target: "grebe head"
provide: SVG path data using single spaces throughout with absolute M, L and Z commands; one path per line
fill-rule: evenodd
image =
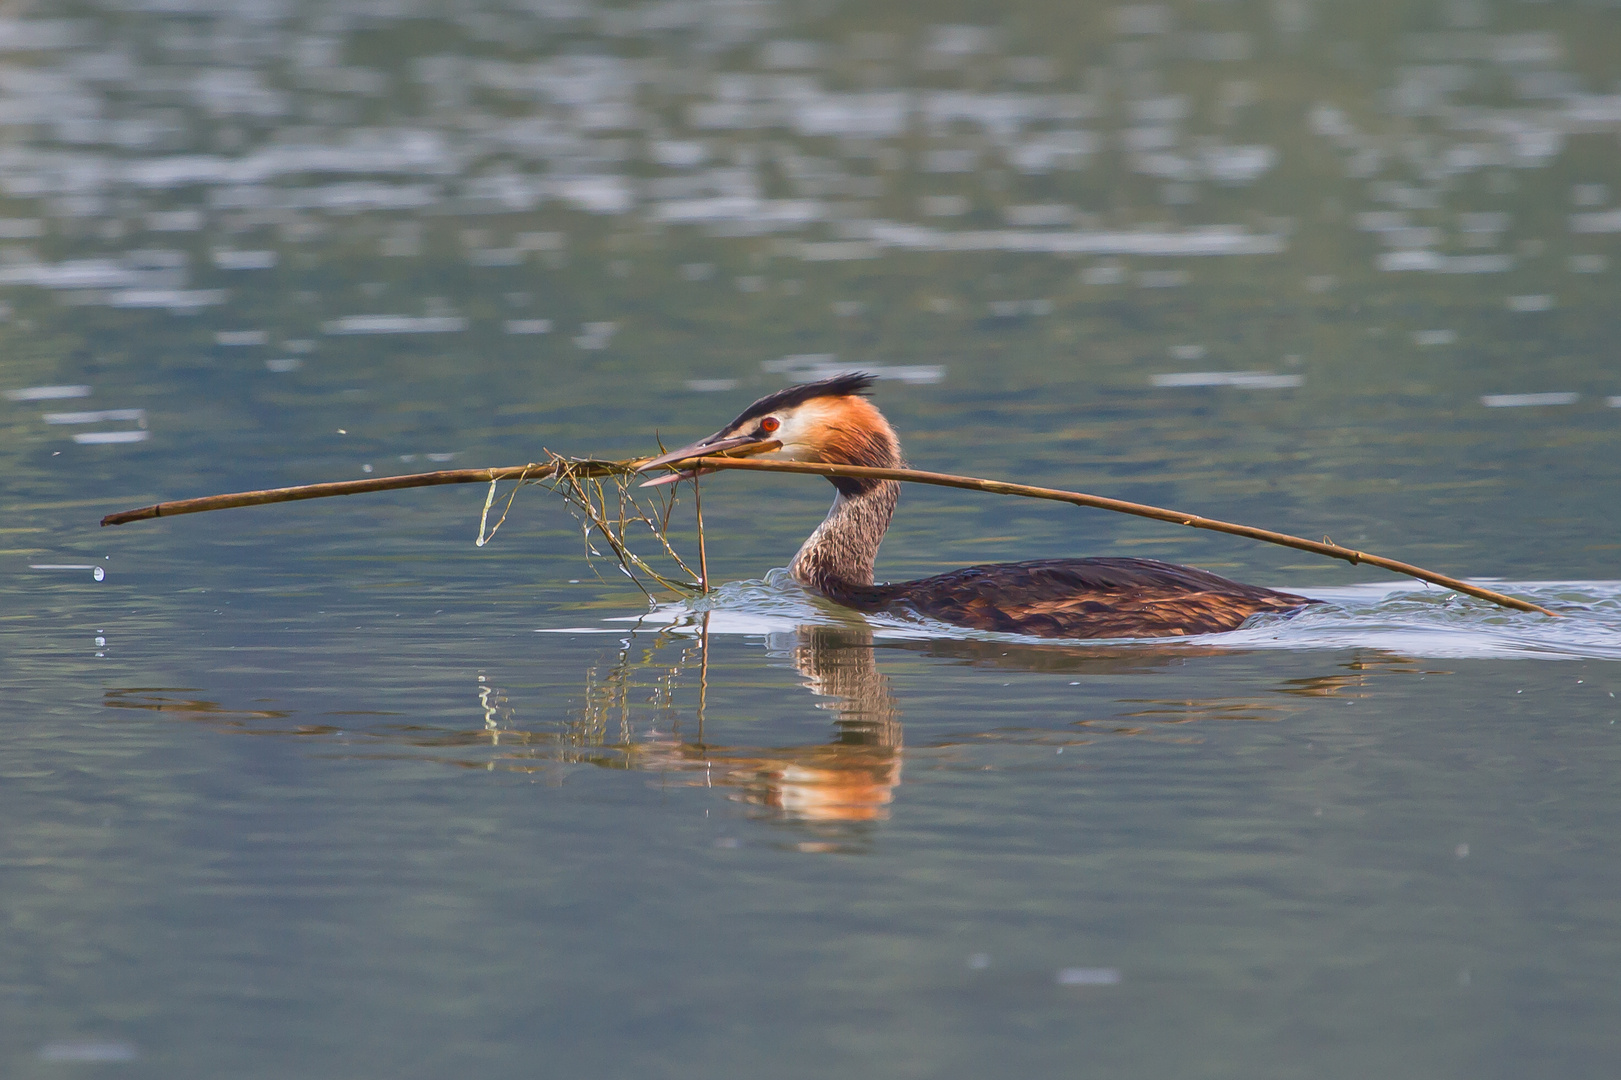
M 852 373 L 790 387 L 759 399 L 718 432 L 687 446 L 661 455 L 640 465 L 638 472 L 702 455 L 765 456 L 781 460 L 890 467 L 901 464 L 899 441 L 886 419 L 865 396 L 875 377 L 860 373 Z M 642 485 L 649 486 L 672 482 L 694 474 L 689 470 L 669 474 Z

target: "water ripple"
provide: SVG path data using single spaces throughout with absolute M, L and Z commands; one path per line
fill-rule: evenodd
M 1553 581 L 1511 582 L 1483 579 L 1476 583 L 1535 601 L 1560 613 L 1560 618 L 1503 609 L 1447 590 L 1403 583 L 1290 588 L 1325 603 L 1290 617 L 1262 616 L 1237 631 L 1194 638 L 1201 649 L 1228 648 L 1235 650 L 1377 648 L 1415 657 L 1560 660 L 1581 659 L 1621 660 L 1621 581 Z M 780 568 L 762 579 L 734 582 L 718 587 L 705 598 L 663 605 L 644 615 L 607 621 L 665 626 L 676 632 L 697 632 L 706 617 L 710 633 L 760 635 L 788 632 L 801 625 L 845 625 L 864 618 L 810 594 Z M 932 620 L 886 615 L 864 617 L 878 638 L 1037 641 L 1053 646 L 1052 640 L 971 630 Z M 1174 643 L 1160 639 L 1150 639 L 1157 650 Z

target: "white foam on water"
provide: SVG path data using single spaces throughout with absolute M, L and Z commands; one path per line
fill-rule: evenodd
M 1113 968 L 1062 968 L 1055 976 L 1056 984 L 1064 986 L 1108 986 L 1117 985 L 1121 980 L 1120 970 Z
M 1562 406 L 1574 404 L 1579 398 L 1579 394 L 1571 392 L 1483 395 L 1480 403 L 1489 408 Z
M 1387 272 L 1419 272 L 1451 274 L 1502 273 L 1514 268 L 1514 258 L 1508 254 L 1444 255 L 1431 250 L 1421 249 L 1388 252 L 1380 255 L 1376 263 L 1379 270 Z
M 465 331 L 467 327 L 467 319 L 453 316 L 353 315 L 327 321 L 322 324 L 323 332 L 330 335 L 446 333 Z
M 126 430 L 122 431 L 91 432 L 75 434 L 73 438 L 74 442 L 83 445 L 133 443 L 147 440 L 150 433 L 144 430 Z
M 903 250 L 948 252 L 997 251 L 1066 254 L 1166 256 L 1207 256 L 1279 254 L 1286 250 L 1286 240 L 1279 235 L 1253 233 L 1240 226 L 1219 225 L 1175 231 L 1126 231 L 944 230 L 902 222 L 874 221 L 867 226 L 868 238 L 878 244 Z
M 1301 375 L 1278 374 L 1261 371 L 1234 371 L 1230 372 L 1192 372 L 1159 374 L 1152 377 L 1152 385 L 1161 388 L 1225 386 L 1252 389 L 1271 389 L 1294 388 L 1303 385 L 1305 378 Z
M 883 365 L 839 362 L 835 354 L 797 354 L 761 363 L 761 370 L 771 373 L 787 375 L 797 381 L 815 381 L 840 375 L 860 373 L 869 375 L 877 379 L 897 381 L 912 385 L 927 385 L 942 382 L 947 371 L 943 365 Z
M 67 425 L 115 421 L 138 422 L 144 424 L 146 417 L 146 410 L 137 408 L 73 412 L 51 413 L 42 414 L 46 424 L 59 425 Z
M 438 201 L 441 194 L 436 186 L 416 184 L 390 184 L 371 181 L 353 181 L 335 184 L 305 187 L 272 187 L 255 184 L 216 188 L 209 193 L 209 204 L 215 209 L 290 210 L 320 210 L 342 213 L 413 210 L 429 206 Z
M 1396 580 L 1345 586 L 1290 586 L 1287 590 L 1323 602 L 1289 617 L 1263 616 L 1239 630 L 1184 639 L 1077 639 L 1071 644 L 1087 648 L 1105 640 L 1160 650 L 1188 646 L 1245 651 L 1367 648 L 1436 659 L 1621 660 L 1621 581 L 1501 581 L 1475 578 L 1472 582 L 1556 610 L 1561 618 L 1511 610 L 1421 582 Z M 837 626 L 863 622 L 878 640 L 990 640 L 1063 647 L 1060 640 L 970 630 L 924 618 L 888 614 L 864 616 L 837 607 L 809 593 L 780 568 L 760 580 L 726 583 L 702 598 L 660 605 L 645 614 L 604 619 L 625 629 L 646 628 L 691 635 L 702 633 L 754 637 L 791 633 L 803 625 Z M 624 632 L 575 627 L 540 632 Z
M 677 224 L 715 224 L 732 223 L 754 225 L 764 230 L 795 229 L 826 219 L 827 211 L 824 203 L 813 199 L 764 199 L 752 196 L 718 196 L 709 198 L 677 199 L 656 204 L 651 211 L 656 221 Z
M 149 281 L 150 275 L 110 259 L 100 258 L 65 260 L 60 263 L 26 262 L 0 267 L 0 285 L 28 285 L 50 289 L 71 289 L 128 288 Z
M 54 400 L 89 397 L 93 389 L 87 385 L 52 385 L 21 388 L 5 391 L 4 395 L 7 400 L 15 402 L 29 402 L 45 400 Z
M 1509 311 L 1520 313 L 1532 313 L 1552 310 L 1555 305 L 1554 297 L 1548 294 L 1529 294 L 1527 295 L 1515 295 L 1507 297 L 1505 303 Z
M 1597 212 L 1570 214 L 1569 225 L 1571 233 L 1582 234 L 1613 233 L 1621 232 L 1621 209 Z
M 0 239 L 28 239 L 40 237 L 45 234 L 45 222 L 38 218 L 0 218 Z
M 163 308 L 178 312 L 194 311 L 199 308 L 224 303 L 228 294 L 226 290 L 217 289 L 203 290 L 161 289 L 127 289 L 114 292 L 106 299 L 108 305 L 117 308 Z

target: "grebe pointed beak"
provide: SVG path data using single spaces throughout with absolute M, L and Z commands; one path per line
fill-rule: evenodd
M 741 457 L 770 452 L 782 448 L 778 440 L 761 440 L 748 436 L 719 439 L 712 436 L 682 448 L 665 453 L 638 465 L 636 471 L 641 472 L 662 466 L 669 466 L 687 459 L 705 456 L 726 456 Z M 678 470 L 643 483 L 640 487 L 650 487 L 680 481 L 711 470 Z
M 735 437 L 721 440 L 711 436 L 682 448 L 662 454 L 638 465 L 636 471 L 643 472 L 650 469 L 695 457 L 723 453 L 728 450 L 743 447 L 759 441 L 749 436 Z

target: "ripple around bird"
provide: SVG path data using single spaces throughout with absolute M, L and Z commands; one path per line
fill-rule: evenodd
M 1484 601 L 1418 583 L 1372 583 L 1350 586 L 1290 585 L 1290 590 L 1325 603 L 1290 616 L 1262 615 L 1237 631 L 1169 642 L 1165 639 L 1103 639 L 1115 642 L 1137 641 L 1158 650 L 1182 644 L 1199 649 L 1277 649 L 1298 650 L 1364 648 L 1432 658 L 1507 658 L 1565 660 L 1621 660 L 1621 581 L 1510 582 L 1480 578 L 1471 582 L 1536 602 L 1559 612 L 1559 618 L 1505 610 Z M 806 591 L 782 568 L 761 579 L 726 583 L 702 599 L 660 605 L 646 615 L 613 617 L 605 621 L 626 627 L 663 626 L 674 632 L 753 636 L 789 633 L 799 626 L 867 625 L 876 639 L 954 639 L 1038 643 L 1060 649 L 1067 643 L 1040 638 L 969 630 L 925 618 L 904 619 L 888 615 L 862 615 L 841 609 Z M 543 628 L 544 633 L 602 633 L 602 626 Z M 1072 647 L 1091 646 L 1097 638 L 1071 643 Z

